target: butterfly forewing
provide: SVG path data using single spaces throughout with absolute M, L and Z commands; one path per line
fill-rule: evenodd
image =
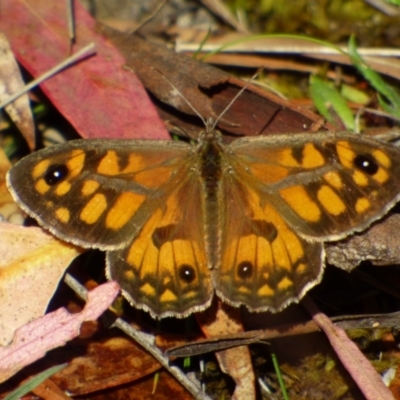
M 158 200 L 167 197 L 179 171 L 189 169 L 192 155 L 191 147 L 185 144 L 168 141 L 135 141 L 132 147 L 132 141 L 77 140 L 45 149 L 21 160 L 9 173 L 8 182 L 11 191 L 23 209 L 43 226 L 62 239 L 84 247 L 107 249 L 119 248 L 127 244 L 150 216 Z
M 364 229 L 381 216 L 399 199 L 400 177 L 400 150 L 392 145 L 376 141 L 365 136 L 348 133 L 320 133 L 316 134 L 281 135 L 249 140 L 238 140 L 232 144 L 235 163 L 246 166 L 247 173 L 241 174 L 241 178 L 257 188 L 261 201 L 271 202 L 291 228 L 304 237 L 317 241 L 336 240 L 344 237 L 352 232 Z

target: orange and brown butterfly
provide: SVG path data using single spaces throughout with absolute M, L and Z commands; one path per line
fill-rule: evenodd
M 223 144 L 219 132 L 208 128 L 195 145 L 177 141 L 115 140 L 78 140 L 46 148 L 23 159 L 12 168 L 7 177 L 8 186 L 18 204 L 41 225 L 59 238 L 83 247 L 107 251 L 107 277 L 118 281 L 125 296 L 133 306 L 149 311 L 154 317 L 176 316 L 181 317 L 208 307 L 215 293 L 226 303 L 236 306 L 244 305 L 251 311 L 278 311 L 296 301 L 321 280 L 324 264 L 324 242 L 341 239 L 354 232 L 364 229 L 387 212 L 400 197 L 400 150 L 389 144 L 351 133 L 288 134 L 239 139 L 228 145 Z

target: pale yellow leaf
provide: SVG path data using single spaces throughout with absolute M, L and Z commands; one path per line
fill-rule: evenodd
M 0 345 L 7 345 L 11 340 L 15 330 L 30 321 L 43 315 L 50 300 L 58 284 L 66 269 L 75 257 L 80 254 L 81 250 L 69 244 L 64 243 L 56 239 L 39 228 L 32 227 L 28 228 L 6 223 L 0 223 Z

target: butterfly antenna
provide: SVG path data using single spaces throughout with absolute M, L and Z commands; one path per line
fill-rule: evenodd
M 171 85 L 171 86 L 179 95 L 184 101 L 192 110 L 201 120 L 203 123 L 205 127 L 207 127 L 207 123 L 203 116 L 200 113 L 190 102 L 176 86 L 160 71 L 153 67 L 150 67 L 154 70 L 160 74 L 163 79 Z
M 207 131 L 213 131 L 223 116 L 229 109 L 236 100 L 247 88 L 250 84 L 260 73 L 265 67 L 260 67 L 255 73 L 232 99 L 221 113 L 214 122 L 212 125 L 212 119 L 205 120 L 203 116 L 200 113 L 189 101 L 173 83 L 160 71 L 153 67 L 150 67 L 160 74 L 163 79 L 170 84 L 173 89 L 178 93 L 185 102 L 192 110 L 201 120 L 206 128 Z
M 261 72 L 264 68 L 265 67 L 260 67 L 255 73 L 245 84 L 239 91 L 232 99 L 221 113 L 217 118 L 211 128 L 211 131 L 215 129 L 218 123 L 224 115 L 230 108 L 235 101 L 236 101 L 238 97 L 242 95 L 242 94 Z

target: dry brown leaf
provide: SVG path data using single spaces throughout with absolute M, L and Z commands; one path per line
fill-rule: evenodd
M 390 389 L 394 395 L 396 400 L 400 398 L 400 366 L 397 366 L 395 375 L 390 384 Z
M 195 139 L 204 128 L 204 124 L 200 122 L 192 108 L 188 105 L 187 101 L 194 105 L 202 117 L 216 119 L 245 84 L 242 80 L 211 66 L 161 46 L 150 43 L 134 35 L 123 34 L 102 26 L 102 32 L 109 38 L 125 57 L 128 66 L 136 73 L 148 90 L 152 92 L 156 98 L 160 100 L 157 104 L 159 113 L 170 127 L 177 127 Z M 279 97 L 250 84 L 242 94 L 237 98 L 218 123 L 217 128 L 231 136 L 314 131 L 325 128 L 335 130 L 332 126 L 323 123 L 322 119 L 315 114 Z M 171 83 L 180 91 L 180 95 Z
M 119 388 L 115 388 L 112 392 L 101 393 L 90 396 L 90 400 L 152 400 L 169 400 L 173 399 L 180 400 L 193 400 L 193 396 L 186 391 L 167 371 L 161 371 L 157 379 L 151 375 L 146 378 L 132 384 L 125 385 Z
M 400 227 L 400 214 L 394 214 L 376 223 L 363 233 L 355 234 L 344 240 L 326 245 L 327 255 L 327 262 L 340 268 L 350 272 L 355 268 L 363 261 L 367 260 L 376 265 L 391 265 L 400 263 L 400 248 L 398 244 L 398 234 Z
M 41 399 L 44 400 L 70 400 L 71 398 L 70 396 L 65 393 L 58 387 L 57 387 L 51 379 L 46 379 L 46 380 L 37 386 L 33 389 L 32 388 L 32 393 L 33 393 Z
M 7 188 L 5 176 L 11 165 L 9 161 L 2 148 L 0 148 L 0 215 L 9 222 L 20 225 L 23 223 L 24 218 L 24 214 L 22 210 L 17 206 Z
M 255 399 L 255 378 L 252 366 L 252 362 L 249 350 L 247 346 L 239 346 L 234 348 L 216 352 L 216 356 L 218 360 L 221 370 L 232 377 L 236 385 L 235 391 L 232 397 L 233 400 L 251 399 Z M 208 337 L 216 337 L 228 334 L 240 333 L 244 331 L 241 319 L 241 313 L 239 309 L 226 305 L 219 301 L 216 309 L 215 305 L 215 301 L 213 306 L 203 312 L 196 315 L 204 334 Z
M 9 96 L 23 89 L 25 85 L 18 65 L 10 48 L 9 42 L 4 34 L 0 32 L 0 51 L 1 55 L 0 60 L 0 103 L 6 101 Z M 34 131 L 35 133 L 33 118 L 31 111 L 28 94 L 24 94 L 12 103 L 6 106 L 5 109 L 10 117 L 24 136 L 30 148 L 33 149 L 35 144 Z
M 64 390 L 74 396 L 86 394 L 101 390 L 112 388 L 116 386 L 139 380 L 149 375 L 161 368 L 160 364 L 152 357 L 140 347 L 129 339 L 122 337 L 112 337 L 105 340 L 97 341 L 96 338 L 91 338 L 90 341 L 83 346 L 71 348 L 69 354 L 71 357 L 75 354 L 82 354 L 82 349 L 85 348 L 85 354 L 74 357 L 67 367 L 52 376 L 52 380 Z
M 43 315 L 50 300 L 63 274 L 70 263 L 81 251 L 74 246 L 61 242 L 39 228 L 28 228 L 6 223 L 0 223 L 0 301 L 2 305 L 0 309 L 0 345 L 7 345 L 11 340 L 15 330 L 30 321 Z
M 202 46 L 202 52 L 205 53 L 218 50 L 217 55 L 223 56 L 223 54 L 244 56 L 246 59 L 249 54 L 253 57 L 258 56 L 258 59 L 254 58 L 252 66 L 270 68 L 274 69 L 279 68 L 276 63 L 267 56 L 272 54 L 283 55 L 302 55 L 309 58 L 333 62 L 346 65 L 352 65 L 350 58 L 347 55 L 341 54 L 333 48 L 312 42 L 299 38 L 284 38 L 268 37 L 265 35 L 252 35 L 237 33 L 229 33 L 225 35 L 212 38 L 208 38 L 206 43 Z M 365 48 L 359 47 L 357 50 L 371 68 L 380 73 L 388 75 L 396 79 L 400 79 L 400 61 L 395 57 L 399 55 L 398 49 L 384 48 Z M 191 36 L 189 41 L 184 37 L 177 40 L 176 47 L 176 51 L 181 52 L 192 53 L 198 50 L 201 44 L 201 36 L 195 37 Z M 217 56 L 206 60 L 212 62 L 219 60 Z M 298 66 L 293 63 L 290 69 L 297 70 Z M 347 51 L 347 46 L 342 46 L 343 50 Z M 286 67 L 291 66 L 288 63 Z M 231 45 L 234 41 L 235 45 Z

